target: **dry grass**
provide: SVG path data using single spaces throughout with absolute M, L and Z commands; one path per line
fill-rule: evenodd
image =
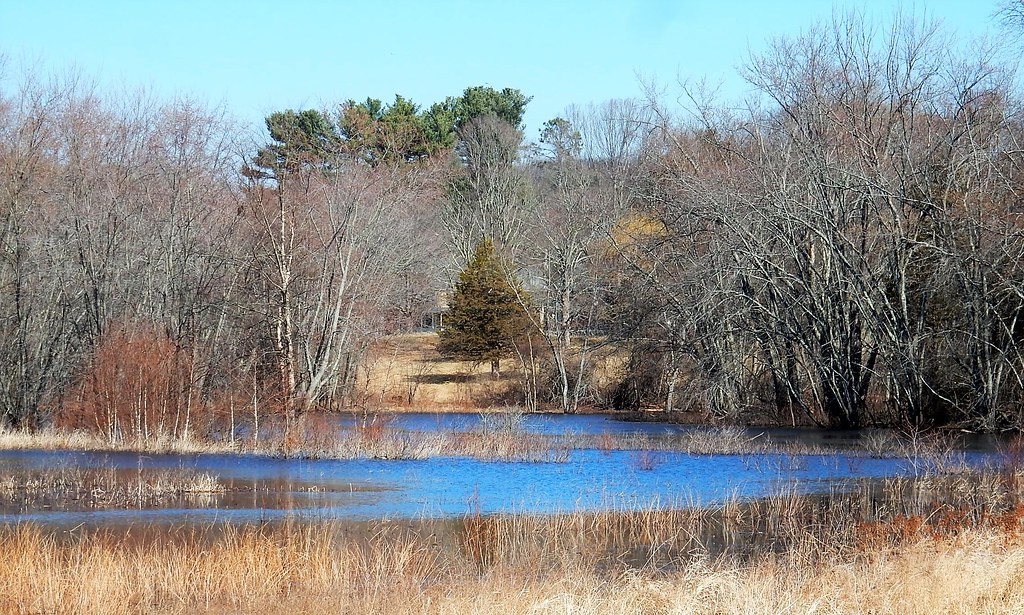
M 503 363 L 503 378 L 495 380 L 491 377 L 489 363 L 483 364 L 453 360 L 442 356 L 436 351 L 437 333 L 409 333 L 384 339 L 373 347 L 360 371 L 360 382 L 364 397 L 364 403 L 370 407 L 400 411 L 404 409 L 435 411 L 459 411 L 474 410 L 491 406 L 495 400 L 506 398 L 517 393 L 519 384 L 510 360 Z
M 489 362 L 481 363 L 454 360 L 439 354 L 436 349 L 438 333 L 421 332 L 395 335 L 380 341 L 371 349 L 367 361 L 360 367 L 360 387 L 364 395 L 364 402 L 368 407 L 398 411 L 488 411 L 502 402 L 521 397 L 521 368 L 516 359 L 510 358 L 501 362 L 501 378 L 495 379 L 491 376 Z M 598 389 L 608 389 L 619 379 L 625 358 L 611 346 L 591 350 L 590 360 L 593 384 Z
M 281 437 L 267 437 L 254 444 L 250 439 L 227 441 L 209 441 L 170 439 L 154 439 L 114 441 L 82 431 L 68 432 L 50 429 L 34 432 L 0 429 L 0 450 L 39 450 L 130 451 L 159 454 L 240 453 L 307 458 L 360 459 L 421 459 L 445 456 L 462 456 L 488 460 L 511 461 L 563 462 L 569 459 L 570 451 L 588 445 L 583 438 L 572 434 L 554 436 L 530 433 L 522 429 L 521 411 L 496 407 L 479 430 L 467 432 L 416 432 L 392 428 L 385 419 L 377 417 L 352 429 L 340 429 L 331 417 L 311 414 L 301 418 L 296 444 L 286 447 Z M 624 440 L 627 446 L 633 440 Z
M 66 543 L 35 528 L 23 527 L 6 530 L 0 538 L 0 570 L 9 571 L 0 577 L 0 611 L 23 613 L 250 612 L 346 612 L 341 606 L 356 600 L 380 600 L 397 593 L 416 592 L 419 588 L 405 584 L 421 582 L 436 575 L 436 557 L 417 546 L 395 542 L 374 551 L 338 543 L 333 533 L 326 527 L 292 527 L 270 531 L 255 529 L 230 529 L 209 538 L 127 544 L 114 534 L 90 534 Z
M 826 454 L 835 451 L 796 442 L 774 442 L 764 433 L 752 435 L 740 427 L 695 427 L 675 437 L 650 436 L 642 433 L 605 434 L 536 434 L 525 429 L 523 412 L 517 407 L 494 407 L 482 416 L 480 427 L 472 431 L 409 431 L 392 427 L 384 415 L 369 415 L 369 420 L 350 429 L 340 429 L 332 415 L 311 414 L 301 417 L 293 443 L 286 446 L 280 428 L 277 436 L 267 436 L 254 443 L 251 439 L 211 440 L 158 438 L 114 441 L 86 432 L 48 429 L 34 432 L 0 429 L 0 450 L 45 449 L 51 450 L 128 451 L 158 454 L 243 453 L 284 457 L 333 459 L 423 459 L 435 457 L 459 456 L 498 461 L 567 462 L 573 450 L 630 451 L 637 469 L 652 469 L 658 465 L 662 452 L 674 451 L 698 455 L 722 454 L 749 455 L 781 453 L 789 455 Z M 955 445 L 948 443 L 945 447 L 907 445 L 886 449 L 884 455 L 908 460 L 916 475 L 927 475 L 964 469 L 963 457 L 957 453 Z M 873 440 L 868 440 L 863 450 L 845 450 L 846 455 L 880 456 Z
M 134 451 L 152 453 L 175 453 L 184 454 L 218 452 L 233 450 L 228 443 L 219 443 L 194 439 L 172 438 L 152 438 L 144 440 L 133 440 L 113 441 L 93 433 L 77 430 L 73 431 L 49 429 L 35 431 L 15 430 L 0 428 L 0 450 L 30 450 L 35 449 L 100 451 Z
M 329 458 L 418 459 L 446 456 L 458 456 L 497 461 L 564 462 L 569 460 L 571 451 L 580 444 L 575 436 L 555 436 L 535 434 L 517 430 L 487 429 L 465 432 L 411 432 L 372 425 L 339 433 L 326 449 L 305 452 L 309 456 Z
M 472 613 L 1010 613 L 1024 609 L 1024 539 L 1019 512 L 996 523 L 958 527 L 957 531 L 909 533 L 896 542 L 861 528 L 854 533 L 869 537 L 854 545 L 820 543 L 810 535 L 780 554 L 765 550 L 746 557 L 709 558 L 698 552 L 677 559 L 671 567 L 627 561 L 613 555 L 618 539 L 656 546 L 672 528 L 692 528 L 711 519 L 706 513 L 650 510 L 633 513 L 577 514 L 552 517 L 505 516 L 468 521 L 461 545 L 452 549 L 430 534 L 383 525 L 366 540 L 354 541 L 332 524 L 262 528 L 229 528 L 201 535 L 130 541 L 112 533 L 88 533 L 68 538 L 28 526 L 0 530 L 0 611 L 15 613 Z M 896 532 L 904 522 L 898 519 L 884 525 Z
M 313 430 L 296 439 L 297 444 L 286 447 L 281 439 L 267 438 L 253 445 L 251 440 L 230 442 L 218 441 L 139 440 L 115 442 L 84 432 L 62 432 L 51 430 L 35 432 L 0 430 L 0 450 L 32 450 L 131 451 L 156 454 L 245 453 L 273 456 L 320 459 L 420 459 L 448 456 L 465 456 L 484 460 L 511 461 L 567 462 L 571 451 L 593 445 L 587 438 L 575 435 L 545 435 L 510 429 L 483 429 L 466 432 L 418 432 L 395 429 L 385 424 L 374 422 L 354 429 Z M 628 448 L 656 445 L 625 437 L 616 446 Z
M 88 469 L 67 467 L 54 469 L 36 470 L 0 475 L 0 507 L 28 510 L 52 506 L 62 507 L 72 503 L 79 508 L 119 508 L 152 506 L 180 499 L 205 501 L 210 495 L 224 492 L 225 488 L 215 476 L 186 469 L 167 469 L 139 471 L 119 471 L 112 469 Z
M 573 436 L 552 436 L 516 431 L 433 432 L 411 432 L 373 425 L 352 430 L 338 430 L 333 434 L 301 439 L 300 444 L 287 448 L 280 442 L 262 441 L 255 447 L 251 443 L 203 442 L 148 441 L 114 442 L 78 432 L 68 434 L 50 431 L 40 433 L 0 432 L 0 449 L 49 449 L 134 451 L 151 453 L 242 452 L 275 456 L 350 459 L 421 459 L 440 456 L 464 456 L 493 460 L 513 460 L 519 462 L 561 463 L 568 460 L 570 451 L 583 445 L 580 438 Z

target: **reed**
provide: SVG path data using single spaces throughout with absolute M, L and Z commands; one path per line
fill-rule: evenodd
M 465 456 L 488 460 L 562 462 L 567 461 L 570 451 L 584 446 L 577 435 L 552 436 L 507 429 L 486 429 L 468 432 L 414 432 L 391 428 L 385 424 L 371 424 L 350 430 L 332 429 L 329 433 L 321 432 L 305 435 L 290 447 L 274 437 L 264 438 L 255 445 L 237 440 L 232 442 L 170 439 L 111 441 L 86 432 L 47 430 L 36 432 L 0 430 L 0 450 L 39 450 L 128 451 L 148 453 L 244 453 L 311 458 L 360 459 L 420 459 L 443 456 Z
M 367 459 L 420 459 L 449 456 L 460 456 L 499 461 L 567 462 L 575 450 L 630 451 L 632 463 L 639 469 L 652 469 L 658 465 L 659 452 L 682 452 L 697 455 L 824 454 L 836 452 L 817 445 L 774 441 L 765 433 L 752 434 L 739 427 L 694 427 L 677 436 L 665 437 L 635 433 L 613 434 L 540 434 L 527 431 L 523 412 L 515 407 L 495 409 L 482 415 L 481 428 L 470 431 L 409 431 L 393 427 L 385 417 L 371 415 L 365 423 L 343 430 L 327 415 L 307 415 L 299 422 L 298 435 L 286 443 L 281 429 L 269 429 L 258 439 L 173 438 L 164 436 L 141 439 L 109 440 L 89 432 L 49 429 L 34 431 L 0 429 L 0 450 L 34 449 L 104 451 L 131 451 L 147 453 L 239 453 L 308 458 Z M 914 473 L 920 476 L 962 471 L 967 466 L 955 440 L 947 435 L 923 433 L 908 434 L 880 431 L 866 434 L 859 449 L 842 450 L 848 456 L 893 457 L 907 460 Z
M 66 507 L 71 504 L 76 508 L 122 508 L 152 506 L 178 499 L 203 500 L 225 491 L 225 487 L 215 476 L 186 469 L 163 469 L 140 471 L 67 467 L 53 469 L 21 471 L 16 473 L 0 474 L 0 508 L 26 510 L 52 506 Z
M 185 454 L 196 453 L 229 452 L 238 448 L 226 442 L 217 442 L 194 438 L 176 438 L 165 436 L 139 440 L 129 439 L 114 441 L 84 430 L 63 430 L 50 428 L 34 431 L 0 428 L 0 450 L 31 450 L 36 449 L 59 450 L 108 451 L 133 451 L 151 453 L 174 453 Z
M 894 613 L 1013 613 L 1024 607 L 1024 534 L 1019 513 L 966 520 L 953 531 L 927 531 L 938 526 L 930 521 L 911 523 L 899 518 L 841 529 L 825 524 L 801 525 L 826 511 L 806 497 L 784 493 L 738 515 L 720 515 L 721 510 L 651 508 L 542 516 L 510 515 L 466 518 L 453 543 L 442 539 L 432 526 L 378 521 L 359 540 L 339 524 L 225 527 L 132 540 L 113 532 L 58 533 L 24 525 L 0 530 L 0 612 L 25 613 L 277 613 L 300 612 L 373 613 Z M 792 532 L 794 540 L 783 549 L 768 543 L 752 551 L 709 555 L 698 530 L 710 523 L 751 527 L 770 517 L 778 520 L 773 538 Z M 678 553 L 664 558 L 623 556 L 623 546 L 638 549 Z

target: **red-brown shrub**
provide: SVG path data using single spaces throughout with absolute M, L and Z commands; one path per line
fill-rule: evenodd
M 138 325 L 128 326 L 120 325 L 111 328 L 101 337 L 89 362 L 66 394 L 55 416 L 55 422 L 58 427 L 93 431 L 113 441 L 144 440 L 163 437 L 186 438 L 196 434 L 196 420 L 203 415 L 190 353 L 177 345 L 165 334 L 150 327 Z

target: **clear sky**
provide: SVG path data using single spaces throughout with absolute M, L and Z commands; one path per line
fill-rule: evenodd
M 936 17 L 965 40 L 995 29 L 996 0 L 931 0 L 927 2 L 794 0 L 637 0 L 632 2 L 603 0 L 477 0 L 305 1 L 215 0 L 0 0 L 0 49 L 14 65 L 39 60 L 48 71 L 76 69 L 107 87 L 148 88 L 161 96 L 184 95 L 224 107 L 246 125 L 258 126 L 269 112 L 287 108 L 326 107 L 350 98 L 377 97 L 389 102 L 398 92 L 424 106 L 474 85 L 518 88 L 533 98 L 526 117 L 528 139 L 535 139 L 542 122 L 559 114 L 568 105 L 641 95 L 640 77 L 664 84 L 705 76 L 735 97 L 744 90 L 735 69 L 770 36 L 795 34 L 819 21 L 855 6 L 877 20 L 886 20 L 897 10 Z

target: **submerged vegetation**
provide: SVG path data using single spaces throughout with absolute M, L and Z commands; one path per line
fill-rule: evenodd
M 16 472 L 0 476 L 0 508 L 22 510 L 57 507 L 71 503 L 84 508 L 127 508 L 152 506 L 180 500 L 198 500 L 226 491 L 224 486 L 214 475 L 179 469 L 152 470 L 132 472 L 118 471 L 111 469 L 81 469 L 69 467 L 64 468 Z

